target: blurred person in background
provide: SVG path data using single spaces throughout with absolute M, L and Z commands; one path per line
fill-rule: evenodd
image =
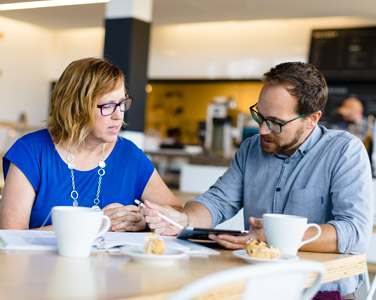
M 373 148 L 374 115 L 370 115 L 367 117 L 363 115 L 364 111 L 362 102 L 357 98 L 353 97 L 349 97 L 344 100 L 339 108 L 338 107 L 337 112 L 343 119 L 337 124 L 332 127 L 335 129 L 340 129 L 345 130 L 361 139 L 363 142 L 371 159 Z

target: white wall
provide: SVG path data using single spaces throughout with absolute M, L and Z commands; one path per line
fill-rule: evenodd
M 276 64 L 283 61 L 308 61 L 311 33 L 312 29 L 364 26 L 376 25 L 376 19 L 334 17 L 329 18 L 294 19 L 284 20 L 267 20 L 209 23 L 171 25 L 154 27 L 151 36 L 151 44 L 149 62 L 149 78 L 155 79 L 170 78 L 261 78 L 263 73 Z
M 26 112 L 30 126 L 44 127 L 44 121 L 48 116 L 49 101 L 51 82 L 57 80 L 64 69 L 71 61 L 81 58 L 91 56 L 101 57 L 103 52 L 104 28 L 98 28 L 52 31 L 26 23 L 0 17 L 0 32 L 3 36 L 0 41 L 0 121 L 18 122 L 20 114 Z M 8 128 L 0 128 L 0 153 L 5 152 L 18 136 L 11 139 L 8 135 Z
M 0 39 L 0 68 L 1 72 L 0 81 L 0 121 L 17 121 L 22 112 L 26 112 L 30 123 L 37 126 L 41 126 L 41 121 L 47 118 L 49 88 L 47 79 L 50 65 L 52 64 L 51 58 L 52 48 L 51 50 L 52 33 L 45 29 L 25 23 L 12 20 L 0 17 L 0 31 L 4 37 Z M 0 128 L 0 152 L 4 151 L 13 141 L 7 136 L 8 128 Z
M 84 29 L 79 29 L 63 30 L 54 32 L 53 43 L 53 63 L 50 67 L 50 78 L 57 80 L 63 71 L 72 61 L 87 57 L 103 57 L 104 37 L 105 32 L 104 28 L 86 28 Z
M 48 69 L 52 62 L 51 57 L 52 47 L 51 49 L 52 34 L 50 31 L 24 23 L 0 17 L 0 32 L 4 35 L 0 42 L 0 69 L 2 72 L 0 79 L 0 120 L 17 120 L 21 111 L 28 112 L 29 120 L 33 123 L 37 123 L 46 118 L 49 88 L 45 81 L 48 76 Z

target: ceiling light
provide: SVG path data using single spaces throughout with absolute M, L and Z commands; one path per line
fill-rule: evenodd
M 54 7 L 60 6 L 81 5 L 86 4 L 105 3 L 111 1 L 109 0 L 50 0 L 46 1 L 37 1 L 21 2 L 4 4 L 0 4 L 0 11 L 16 10 L 29 9 L 37 8 Z

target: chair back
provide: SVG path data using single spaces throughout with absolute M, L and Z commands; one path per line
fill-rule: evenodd
M 273 300 L 311 300 L 318 291 L 321 285 L 321 282 L 325 273 L 325 269 L 321 263 L 313 261 L 298 261 L 296 262 L 272 263 L 268 263 L 239 267 L 218 272 L 208 275 L 189 284 L 172 294 L 169 300 L 188 300 L 206 292 L 211 291 L 212 297 L 215 293 L 215 289 L 235 282 L 246 281 L 242 299 Z M 313 273 L 317 274 L 312 284 L 307 289 L 305 287 L 308 276 Z M 210 298 L 215 300 L 215 297 Z

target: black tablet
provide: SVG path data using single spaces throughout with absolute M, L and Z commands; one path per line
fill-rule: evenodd
M 178 234 L 177 238 L 182 239 L 206 240 L 211 240 L 207 237 L 210 233 L 217 234 L 226 234 L 241 235 L 245 235 L 249 233 L 249 231 L 236 230 L 218 229 L 208 228 L 204 228 L 184 227 L 184 229 Z

